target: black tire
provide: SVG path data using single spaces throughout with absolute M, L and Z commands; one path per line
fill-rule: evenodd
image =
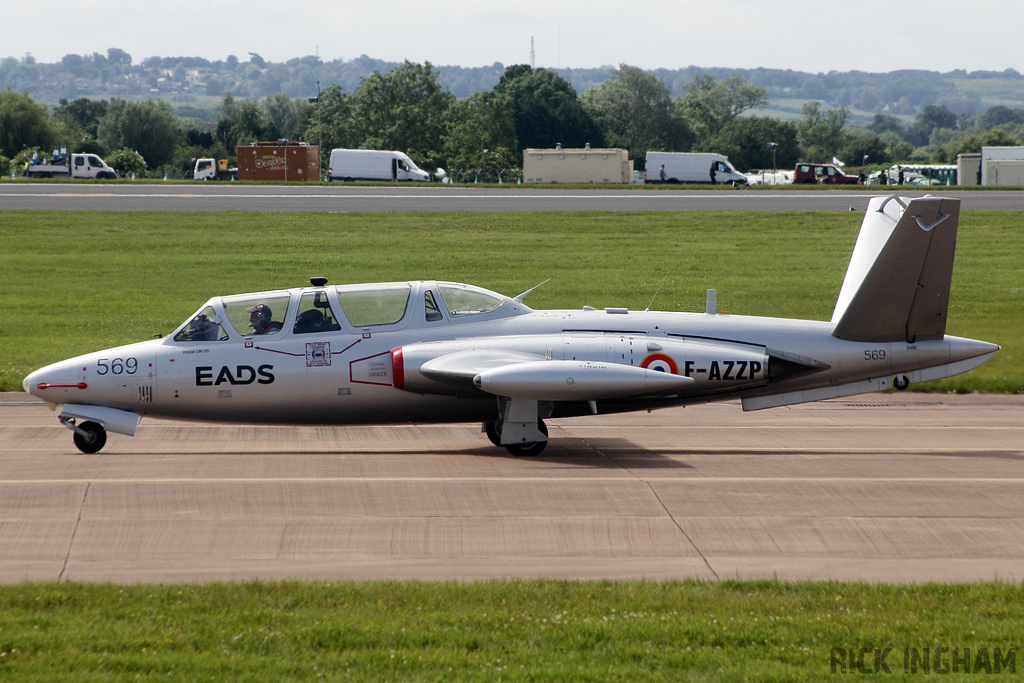
M 107 435 L 103 426 L 97 423 L 91 421 L 87 421 L 76 426 L 80 429 L 88 433 L 88 436 L 82 436 L 78 432 L 74 432 L 73 437 L 73 441 L 76 447 L 82 452 L 88 454 L 93 454 L 98 452 L 102 449 L 106 442 Z
M 894 376 L 893 381 L 893 385 L 897 390 L 902 391 L 908 388 L 910 384 L 910 378 L 904 374 Z
M 483 423 L 484 431 L 491 443 L 496 446 L 501 446 L 500 441 L 500 423 L 496 421 L 492 421 Z
M 546 440 L 537 442 L 509 445 L 505 446 L 506 450 L 512 455 L 516 457 L 534 457 L 539 455 L 546 447 L 548 442 Z M 538 419 L 537 425 L 540 432 L 547 436 L 548 430 L 543 420 Z M 500 434 L 500 426 L 498 429 Z

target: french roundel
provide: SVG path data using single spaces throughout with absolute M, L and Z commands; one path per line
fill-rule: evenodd
M 678 367 L 673 358 L 665 354 L 659 353 L 653 353 L 644 358 L 640 365 L 640 367 L 650 370 L 672 374 L 678 374 Z

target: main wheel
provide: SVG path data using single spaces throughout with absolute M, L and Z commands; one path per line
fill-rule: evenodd
M 76 447 L 82 452 L 88 454 L 94 454 L 101 450 L 105 444 L 107 436 L 104 427 L 97 423 L 91 421 L 87 421 L 76 426 L 80 429 L 88 433 L 84 436 L 75 431 L 73 435 L 73 441 Z
M 535 442 L 509 445 L 504 446 L 511 455 L 518 457 L 530 457 L 539 455 L 547 446 L 547 440 Z M 546 436 L 548 435 L 548 430 L 543 420 L 538 419 L 537 427 L 540 432 Z M 500 423 L 498 429 L 500 444 Z
M 483 430 L 493 445 L 497 446 L 501 446 L 500 439 L 500 422 L 498 421 L 483 422 Z

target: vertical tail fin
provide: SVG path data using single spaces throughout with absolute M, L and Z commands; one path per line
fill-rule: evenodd
M 911 342 L 944 337 L 960 204 L 958 199 L 930 197 L 902 198 L 893 195 L 889 197 L 875 197 L 870 200 L 832 318 L 834 325 L 833 336 L 844 340 L 874 342 L 904 341 Z

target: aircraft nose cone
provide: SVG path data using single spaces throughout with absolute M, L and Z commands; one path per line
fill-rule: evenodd
M 72 392 L 80 392 L 88 387 L 81 373 L 76 371 L 78 364 L 77 359 L 72 360 L 76 362 L 65 361 L 36 370 L 28 375 L 23 382 L 23 388 L 30 394 L 54 403 L 66 403 Z
M 34 371 L 24 378 L 22 386 L 25 392 L 35 396 L 42 397 L 41 393 L 40 385 L 46 386 L 48 384 L 46 368 L 42 368 Z

